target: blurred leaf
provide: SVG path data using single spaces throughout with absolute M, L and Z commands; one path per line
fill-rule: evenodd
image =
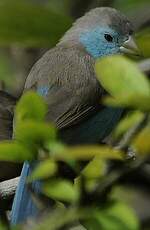
M 141 31 L 136 35 L 136 39 L 138 46 L 144 57 L 150 57 L 150 41 L 149 43 L 150 39 L 150 29 L 146 29 Z
M 0 160 L 3 161 L 21 162 L 24 162 L 26 160 L 32 160 L 34 157 L 32 153 L 31 155 L 31 151 L 26 148 L 26 147 L 16 142 L 9 142 L 5 141 L 0 143 Z
M 10 57 L 8 57 L 4 54 L 3 54 L 1 50 L 2 55 L 1 53 L 0 58 L 0 80 L 2 80 L 6 86 L 11 86 L 12 84 L 12 78 L 16 77 L 15 76 L 10 60 Z
M 131 112 L 127 114 L 127 116 L 120 121 L 113 133 L 113 137 L 116 138 L 120 137 L 123 134 L 132 127 L 138 123 L 143 119 L 144 115 L 142 112 L 138 111 L 133 111 L 135 112 Z
M 57 169 L 57 165 L 54 161 L 49 159 L 50 160 L 46 160 L 39 163 L 38 165 L 31 174 L 28 179 L 28 182 L 32 182 L 34 180 L 38 179 L 42 179 L 49 178 L 49 177 L 54 175 L 56 173 Z
M 125 0 L 127 1 L 119 0 L 115 0 L 114 7 L 121 10 L 123 12 L 129 13 L 130 11 L 134 11 L 144 6 L 145 6 L 149 7 L 147 5 L 149 2 L 149 0 L 141 0 L 143 1 L 139 0 L 138 1 L 136 0 Z
M 47 107 L 45 102 L 43 98 L 36 93 L 34 92 L 28 92 L 24 94 L 19 101 L 16 107 L 15 113 L 15 117 L 16 123 L 19 121 L 23 120 L 32 119 L 35 121 L 40 121 L 44 120 L 47 111 Z
M 128 106 L 145 110 L 150 110 L 150 84 L 148 80 L 143 73 L 141 73 L 135 63 L 125 57 L 117 55 L 109 57 L 107 57 L 100 59 L 96 62 L 95 69 L 97 75 L 100 82 L 104 88 L 113 98 L 108 97 L 105 101 L 106 103 L 115 106 Z
M 99 80 L 102 85 L 112 96 L 117 97 L 125 97 L 128 95 L 136 95 L 134 94 L 145 96 L 150 96 L 150 84 L 148 80 L 146 78 L 143 73 L 141 73 L 135 63 L 125 57 L 118 55 L 114 55 L 116 56 L 111 56 L 100 59 L 96 62 L 95 70 Z
M 43 218 L 43 220 L 38 222 L 38 226 L 37 227 L 35 226 L 34 230 L 44 230 L 48 229 L 49 230 L 68 229 L 66 226 L 71 223 L 76 223 L 80 217 L 84 215 L 80 210 L 81 209 L 77 209 L 74 207 L 68 207 L 66 208 L 62 207 L 58 207 L 53 211 L 52 209 L 49 214 L 48 212 L 47 218 Z M 82 230 L 81 228 L 80 230 Z
M 95 158 L 94 156 L 94 159 L 90 161 L 82 171 L 81 174 L 85 176 L 86 178 L 91 179 L 99 178 L 99 177 L 103 176 L 106 171 L 107 168 L 106 163 L 104 160 L 102 160 L 100 156 L 96 156 Z
M 108 166 L 106 161 L 100 158 L 102 157 L 98 156 L 95 156 L 94 159 L 89 162 L 83 169 L 80 174 L 74 181 L 76 188 L 80 190 L 81 188 L 82 179 L 81 176 L 84 176 L 85 182 L 85 188 L 87 192 L 92 192 L 96 187 L 98 183 L 99 185 L 99 179 L 104 176 L 107 171 L 107 166 Z
M 127 107 L 135 109 L 138 109 L 145 112 L 150 111 L 150 105 L 149 100 L 150 102 L 150 97 L 146 96 L 138 95 L 139 94 L 135 95 L 131 95 L 133 96 L 130 95 L 125 97 L 116 98 L 116 99 L 109 97 L 104 98 L 103 103 L 104 101 L 104 104 L 114 107 Z
M 58 141 L 56 142 L 51 142 L 51 141 L 47 143 L 46 147 L 49 151 L 53 153 L 53 155 L 62 154 L 62 152 L 64 152 L 67 146 L 65 144 Z
M 58 12 L 62 12 L 64 16 L 65 15 L 69 15 L 70 13 L 70 8 L 71 4 L 70 0 L 62 0 L 64 1 L 56 0 L 52 0 L 47 2 L 47 6 L 51 8 L 50 9 L 57 13 Z
M 8 227 L 6 226 L 4 226 L 4 224 L 0 222 L 0 230 L 8 230 Z
M 139 209 L 135 207 L 135 204 L 137 204 L 137 206 L 138 206 L 139 196 L 140 191 L 139 190 L 136 186 L 124 185 L 115 185 L 117 186 L 113 186 L 113 188 L 111 192 L 111 199 L 125 202 L 125 203 L 131 207 L 134 207 L 135 210 Z M 142 192 L 142 196 L 145 194 L 143 193 L 145 192 L 141 191 Z M 142 207 L 140 206 L 139 206 L 140 209 Z M 144 199 L 143 197 L 142 199 Z
M 87 221 L 85 225 L 87 229 L 88 230 L 100 230 L 98 229 L 105 230 L 138 230 L 139 228 L 138 220 L 133 212 L 128 206 L 123 203 L 119 202 L 116 202 L 109 206 L 103 209 L 99 209 L 92 210 L 91 215 L 91 216 Z
M 53 155 L 54 158 L 60 160 L 86 160 L 91 159 L 96 156 L 99 156 L 99 158 L 104 159 L 115 159 L 122 160 L 124 159 L 124 155 L 123 152 L 114 149 L 110 147 L 97 145 L 90 145 L 86 146 L 81 146 L 71 147 L 67 147 L 61 151 L 59 152 L 55 152 Z
M 143 154 L 150 154 L 150 124 L 149 124 L 138 134 L 137 135 L 133 141 L 133 147 L 136 149 L 138 153 Z
M 51 141 L 53 142 L 56 138 L 56 130 L 54 126 L 50 124 L 42 122 L 28 121 L 22 121 L 24 122 L 20 122 L 16 127 L 15 132 L 15 139 L 23 143 L 31 148 L 36 148 L 44 147 L 47 143 Z
M 74 185 L 70 181 L 58 179 L 54 179 L 56 180 L 51 180 L 48 182 L 44 183 L 43 188 L 43 192 L 48 196 L 53 199 L 56 199 L 68 202 L 73 202 L 77 200 L 79 195 L 78 192 L 78 191 Z
M 25 46 L 32 46 L 30 47 L 39 46 L 51 46 L 55 44 L 62 35 L 71 25 L 71 21 L 69 17 L 63 15 L 59 12 L 53 11 L 49 8 L 43 5 L 34 4 L 28 1 L 22 0 L 1 0 L 0 5 L 0 45 L 7 45 L 13 43 L 19 43 Z

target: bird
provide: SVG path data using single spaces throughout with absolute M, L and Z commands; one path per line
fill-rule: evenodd
M 58 129 L 61 140 L 70 145 L 93 144 L 102 142 L 111 132 L 121 118 L 123 113 L 123 109 L 107 107 L 100 103 L 103 96 L 107 93 L 100 83 L 97 79 L 94 69 L 95 62 L 98 58 L 121 53 L 127 53 L 138 54 L 138 49 L 132 35 L 134 30 L 132 24 L 125 15 L 113 8 L 107 7 L 99 7 L 89 11 L 83 16 L 75 21 L 70 29 L 65 33 L 56 46 L 45 53 L 35 64 L 32 68 L 25 82 L 24 91 L 33 90 L 42 95 L 48 106 L 48 110 L 46 119 L 54 123 Z M 31 163 L 25 162 L 23 167 L 19 184 L 15 196 L 12 209 L 11 220 L 12 225 L 25 222 L 29 218 L 38 216 L 38 209 L 32 200 L 31 195 L 26 186 L 26 178 L 33 170 L 35 163 Z M 32 187 L 36 192 L 40 191 L 41 185 L 39 181 L 34 181 Z

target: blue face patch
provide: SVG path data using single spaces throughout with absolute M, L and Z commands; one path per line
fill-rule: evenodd
M 37 89 L 38 94 L 40 94 L 42 96 L 46 96 L 48 94 L 49 88 L 48 86 L 42 86 Z
M 80 41 L 86 49 L 88 53 L 92 55 L 95 58 L 97 58 L 108 55 L 119 53 L 119 49 L 121 42 L 123 39 L 121 35 L 120 35 L 115 31 L 108 27 L 106 28 L 97 27 L 93 29 L 88 31 L 85 31 L 81 34 L 80 35 L 79 39 Z M 112 36 L 113 40 L 111 41 L 107 41 L 105 37 L 105 34 L 108 34 Z

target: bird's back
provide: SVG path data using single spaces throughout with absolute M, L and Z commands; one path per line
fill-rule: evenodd
M 94 59 L 89 55 L 85 51 L 79 47 L 72 47 L 58 46 L 49 51 L 35 64 L 30 73 L 26 81 L 25 90 L 33 89 L 39 92 L 45 99 L 48 105 L 48 115 L 47 113 L 48 120 L 53 121 L 59 129 L 65 128 L 74 124 L 76 124 L 94 112 L 100 105 L 99 101 L 104 91 L 97 80 L 94 71 Z

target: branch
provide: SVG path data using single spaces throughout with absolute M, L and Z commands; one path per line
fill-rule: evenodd
M 19 181 L 19 177 L 16 178 L 12 179 L 11 179 L 0 183 L 0 197 L 1 199 L 5 199 L 9 198 L 9 197 L 14 195 Z
M 119 144 L 117 141 L 117 143 L 112 141 L 111 145 L 114 146 L 115 149 L 122 150 L 126 152 L 127 153 L 127 157 L 130 159 L 135 157 L 134 151 L 133 153 L 131 150 L 131 155 L 130 157 L 130 153 L 129 149 L 130 151 L 129 145 L 132 140 L 141 129 L 142 131 L 142 128 L 146 125 L 149 118 L 149 114 L 145 114 L 144 118 L 140 122 L 136 124 L 125 133 L 119 142 Z

